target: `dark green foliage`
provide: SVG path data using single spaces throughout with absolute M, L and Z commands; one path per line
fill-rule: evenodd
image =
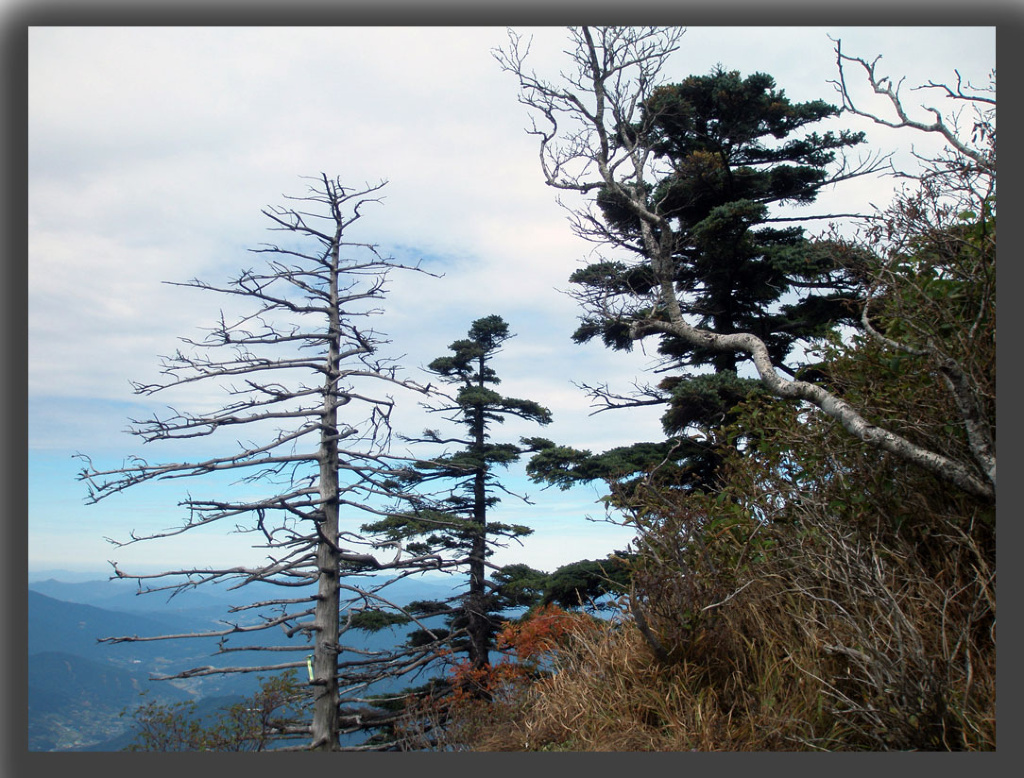
M 469 591 L 446 610 L 453 650 L 466 652 L 476 667 L 484 666 L 498 626 L 497 614 L 514 603 L 487 588 L 485 563 L 495 539 L 520 539 L 533 531 L 527 526 L 489 521 L 488 510 L 500 501 L 494 493 L 501 486 L 494 469 L 507 466 L 546 441 L 530 438 L 517 443 L 491 441 L 491 429 L 510 415 L 546 426 L 551 420 L 550 410 L 533 401 L 503 395 L 491 388 L 501 382 L 490 362 L 512 336 L 503 318 L 493 315 L 473 321 L 467 337 L 450 343 L 450 354 L 434 359 L 427 368 L 444 383 L 457 387 L 456 395 L 440 407 L 430 408 L 465 430 L 461 436 L 446 437 L 436 430 L 428 430 L 414 442 L 455 447 L 419 463 L 399 480 L 408 490 L 416 490 L 411 509 L 397 512 L 362 529 L 401 543 L 406 551 L 419 554 L 445 553 L 469 568 Z M 440 491 L 427 492 L 433 483 L 441 484 Z M 416 632 L 412 640 L 426 640 L 426 635 Z
M 451 635 L 451 631 L 446 629 L 440 629 L 424 630 L 415 630 L 408 635 L 407 642 L 410 647 L 418 647 L 427 646 L 435 643 L 439 640 L 443 640 L 448 639 Z
M 375 632 L 395 626 L 409 623 L 412 619 L 401 614 L 388 611 L 376 610 L 364 610 L 347 614 L 343 619 L 342 624 L 354 629 L 370 632 Z
M 414 601 L 409 603 L 405 610 L 411 613 L 423 617 L 447 613 L 451 610 L 450 606 L 442 601 L 431 600 L 429 601 Z
M 630 577 L 628 564 L 621 558 L 615 556 L 605 560 L 584 560 L 560 567 L 547 578 L 541 604 L 546 605 L 553 603 L 565 608 L 595 607 L 595 602 L 607 595 L 620 595 L 628 592 Z
M 829 172 L 839 153 L 864 141 L 862 132 L 807 132 L 808 126 L 839 114 L 837 108 L 820 100 L 792 103 L 767 73 L 746 76 L 719 67 L 707 75 L 691 76 L 678 83 L 657 88 L 643 107 L 643 117 L 628 133 L 671 166 L 671 172 L 648 188 L 646 207 L 664 217 L 673 230 L 673 284 L 681 309 L 691 323 L 719 334 L 750 332 L 764 341 L 774 362 L 783 368 L 799 342 L 821 337 L 838 324 L 854 324 L 860 307 L 851 303 L 856 269 L 838 259 L 835 244 L 808 240 L 802 227 L 771 224 L 771 204 L 811 204 L 822 187 L 853 173 Z M 581 343 L 596 338 L 617 351 L 631 349 L 630 323 L 661 315 L 649 308 L 658 279 L 644 251 L 638 216 L 607 187 L 595 199 L 616 242 L 638 255 L 636 262 L 602 260 L 575 272 L 570 279 L 582 289 L 581 298 L 614 301 L 583 317 L 573 339 Z M 665 359 L 662 369 L 680 371 L 654 388 L 668 407 L 662 419 L 667 435 L 706 437 L 708 430 L 729 422 L 734 406 L 757 391 L 758 382 L 736 378 L 743 354 L 696 347 L 668 334 L 659 336 L 658 351 Z M 621 477 L 623 460 L 636 472 L 660 464 L 666 452 L 644 443 L 631 452 L 616 451 L 595 457 L 585 452 L 546 451 L 538 461 L 537 474 L 550 474 L 561 487 L 580 479 Z M 712 482 L 719 459 L 701 444 L 675 442 L 668 458 L 695 489 Z M 687 369 L 709 367 L 720 376 L 692 375 Z M 603 312 L 614 307 L 624 313 L 611 318 Z
M 614 448 L 596 455 L 587 450 L 552 445 L 532 457 L 526 469 L 533 481 L 555 485 L 564 490 L 579 484 L 603 480 L 611 490 L 607 498 L 610 504 L 621 507 L 630 503 L 633 490 L 642 482 L 651 469 L 656 467 L 664 478 L 670 473 L 680 488 L 699 488 L 713 480 L 715 468 L 719 460 L 717 453 L 697 438 L 679 437 L 660 442 L 642 442 Z
M 564 490 L 578 484 L 598 480 L 623 479 L 641 473 L 654 459 L 663 460 L 671 457 L 674 446 L 673 440 L 661 443 L 644 442 L 615 448 L 597 455 L 588 450 L 552 444 L 541 449 L 530 460 L 527 466 L 527 473 L 535 481 L 553 484 Z
M 515 564 L 506 566 L 492 574 L 491 581 L 496 586 L 495 593 L 507 607 L 531 606 L 538 602 L 544 592 L 549 576 L 545 573 L 523 564 Z
M 661 418 L 666 434 L 682 435 L 690 425 L 712 423 L 718 425 L 728 424 L 735 414 L 735 406 L 741 402 L 764 392 L 761 382 L 755 379 L 739 378 L 735 372 L 725 371 L 716 373 L 695 376 L 690 378 L 674 377 L 666 379 L 659 384 L 659 388 L 669 393 L 671 398 L 669 410 Z
M 838 114 L 838 109 L 821 101 L 792 104 L 770 76 L 758 72 L 742 80 L 738 72 L 718 69 L 706 76 L 691 76 L 679 84 L 657 88 L 645 108 L 650 147 L 671 163 L 674 172 L 658 183 L 650 195 L 650 206 L 672 222 L 677 234 L 675 282 L 686 310 L 696 315 L 699 324 L 720 333 L 750 331 L 766 339 L 774 357 L 783 358 L 806 329 L 849 317 L 850 312 L 832 307 L 808 306 L 803 310 L 804 328 L 786 327 L 787 319 L 767 309 L 802 283 L 820 282 L 836 269 L 826 253 L 816 251 L 800 227 L 765 227 L 770 203 L 813 203 L 820 188 L 831 180 L 827 167 L 834 162 L 837 152 L 862 142 L 864 134 L 847 132 L 792 136 L 807 125 Z M 652 289 L 656 279 L 645 262 L 635 266 L 603 261 L 573 274 L 573 282 L 620 296 L 642 296 Z M 720 369 L 735 369 L 736 357 L 731 353 L 700 351 L 665 338 L 660 351 L 686 365 L 710 364 Z M 637 218 L 607 195 L 596 198 L 608 223 L 639 249 Z M 578 341 L 601 335 L 607 345 L 624 349 L 628 343 L 607 325 L 588 317 L 575 335 Z

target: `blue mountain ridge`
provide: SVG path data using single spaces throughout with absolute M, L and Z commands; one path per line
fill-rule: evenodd
M 204 584 L 172 596 L 170 592 L 156 592 L 139 594 L 139 584 L 128 579 L 110 579 L 96 573 L 93 579 L 69 581 L 51 577 L 30 579 L 28 588 L 58 600 L 93 605 L 113 610 L 145 612 L 187 610 L 253 603 L 281 593 L 282 588 L 258 582 L 234 589 L 229 584 L 219 583 Z M 382 596 L 400 605 L 416 600 L 431 599 L 443 599 L 465 588 L 465 576 L 429 575 L 425 574 L 395 581 L 381 591 Z M 360 576 L 355 582 L 364 588 L 380 585 L 389 579 L 384 576 Z
M 260 681 L 256 673 L 234 674 L 181 681 L 151 681 L 150 674 L 164 675 L 201 665 L 222 666 L 260 660 L 249 657 L 240 662 L 230 656 L 215 657 L 216 639 L 161 640 L 115 644 L 99 643 L 98 638 L 116 636 L 153 636 L 211 630 L 223 626 L 218 620 L 239 617 L 227 615 L 228 606 L 258 602 L 281 592 L 263 585 L 232 592 L 224 586 L 204 586 L 169 599 L 166 593 L 135 595 L 136 585 L 122 580 L 63 581 L 47 579 L 30 582 L 28 596 L 29 750 L 116 750 L 128 744 L 130 716 L 121 716 L 149 699 L 165 703 L 189 699 L 213 705 L 218 697 L 227 704 L 255 691 Z M 413 600 L 444 599 L 458 591 L 465 581 L 460 577 L 433 577 L 402 579 L 382 593 L 391 601 L 403 605 Z M 381 651 L 402 642 L 411 626 L 372 633 L 348 633 L 350 646 Z M 280 632 L 232 635 L 230 645 L 255 645 L 287 642 Z M 426 679 L 398 681 L 370 691 L 383 694 Z M 363 586 L 386 580 L 360 581 Z

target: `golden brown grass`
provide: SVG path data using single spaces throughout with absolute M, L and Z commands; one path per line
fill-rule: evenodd
M 787 729 L 798 733 L 807 726 L 777 703 L 759 711 L 724 702 L 731 692 L 727 688 L 721 693 L 708 683 L 704 669 L 686 662 L 667 665 L 656 660 L 638 630 L 628 621 L 579 639 L 560 656 L 558 673 L 525 689 L 511 705 L 480 703 L 460 711 L 447 731 L 449 744 L 459 741 L 459 747 L 482 751 L 597 751 L 782 750 L 802 747 L 800 741 L 786 741 L 778 730 L 779 719 L 790 718 Z M 784 699 L 802 714 L 810 702 L 808 685 L 800 684 Z
M 439 747 L 499 751 L 779 751 L 994 750 L 996 665 L 995 510 L 836 433 L 812 417 L 795 424 L 785 407 L 775 405 L 760 416 L 760 448 L 736 459 L 727 490 L 707 495 L 684 494 L 651 478 L 635 511 L 639 552 L 633 560 L 630 610 L 600 629 L 574 634 L 558 651 L 553 677 L 509 687 L 494 701 L 454 709 Z
M 458 712 L 446 736 L 461 748 L 486 751 L 740 751 L 942 749 L 992 749 L 995 745 L 994 694 L 994 654 L 954 668 L 942 668 L 941 652 L 922 665 L 922 658 L 934 647 L 914 646 L 893 650 L 891 635 L 875 641 L 842 641 L 840 631 L 824 613 L 787 619 L 800 594 L 777 591 L 769 583 L 762 593 L 734 606 L 747 619 L 746 636 L 738 632 L 731 645 L 715 644 L 711 635 L 673 662 L 659 661 L 634 623 L 628 620 L 576 639 L 559 656 L 557 673 L 496 703 L 482 703 Z M 736 613 L 722 617 L 728 623 Z
M 646 579 L 647 599 L 641 601 L 648 634 L 670 650 L 660 658 L 633 618 L 626 615 L 602 628 L 576 634 L 559 651 L 553 677 L 509 689 L 492 704 L 480 701 L 456 711 L 445 733 L 447 747 L 488 751 L 597 751 L 990 750 L 995 748 L 994 584 L 991 571 L 966 535 L 931 538 L 931 551 L 890 539 L 886 546 L 871 543 L 844 522 L 819 522 L 813 530 L 776 527 L 770 544 L 760 533 L 759 562 L 712 575 L 695 573 L 670 582 Z M 658 583 L 662 588 L 655 599 L 650 596 Z

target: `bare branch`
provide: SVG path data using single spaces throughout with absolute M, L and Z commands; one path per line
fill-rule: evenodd
M 519 38 L 510 34 L 510 48 L 496 54 L 503 68 L 518 77 L 521 101 L 547 122 L 547 130 L 533 130 L 540 140 L 542 173 L 549 187 L 586 193 L 599 189 L 637 219 L 635 232 L 625 232 L 583 208 L 575 208 L 575 230 L 614 248 L 628 247 L 651 269 L 650 291 L 638 294 L 594 284 L 582 297 L 595 320 L 627 326 L 631 340 L 669 335 L 696 349 L 748 355 L 765 387 L 779 397 L 808 401 L 859 439 L 926 469 L 983 500 L 995 499 L 994 464 L 981 476 L 973 463 L 953 460 L 868 421 L 846 401 L 815 384 L 781 377 L 764 340 L 750 332 L 718 332 L 692 323 L 697 313 L 683 306 L 684 289 L 678 284 L 677 271 L 682 235 L 659 210 L 660 204 L 648 196 L 649 184 L 659 180 L 652 147 L 639 131 L 623 141 L 620 120 L 631 115 L 625 107 L 643 104 L 650 97 L 666 55 L 675 48 L 680 31 L 624 31 L 614 28 L 598 30 L 573 30 L 574 51 L 567 52 L 577 73 L 563 75 L 563 85 L 553 85 L 527 70 Z M 994 173 L 994 124 L 985 125 L 984 138 L 991 143 L 990 155 L 967 146 L 933 108 L 933 123 L 918 122 L 909 116 L 890 80 L 875 74 L 875 64 L 843 55 L 836 43 L 839 85 L 846 111 L 862 115 L 850 99 L 842 66 L 851 61 L 861 64 L 875 92 L 888 97 L 899 117 L 891 125 L 940 134 L 956 153 L 971 159 L 982 173 Z M 837 180 L 873 171 L 881 158 L 857 171 L 838 174 Z M 565 116 L 572 122 L 571 128 L 560 126 L 557 118 Z
M 892 128 L 908 128 L 923 132 L 939 134 L 957 153 L 969 158 L 983 170 L 995 174 L 994 145 L 990 153 L 980 150 L 963 141 L 955 126 L 950 125 L 939 109 L 932 107 L 923 108 L 933 117 L 931 122 L 912 119 L 899 93 L 904 78 L 894 84 L 890 77 L 879 75 L 876 70 L 881 55 L 869 62 L 865 59 L 844 54 L 841 49 L 841 40 L 834 39 L 839 79 L 831 82 L 841 97 L 844 110 L 855 115 L 867 118 L 878 124 Z M 887 119 L 872 112 L 858 108 L 853 99 L 847 84 L 844 63 L 855 63 L 860 65 L 868 82 L 875 94 L 885 97 L 896 115 L 896 119 Z M 960 75 L 957 71 L 957 89 L 953 90 L 947 86 L 929 82 L 926 88 L 941 88 L 950 98 L 995 107 L 995 99 L 982 94 L 965 94 L 962 90 Z
M 353 189 L 323 175 L 313 181 L 308 196 L 289 199 L 306 205 L 265 209 L 273 227 L 315 244 L 317 251 L 264 247 L 256 252 L 269 257 L 263 270 L 246 269 L 224 286 L 193 280 L 175 286 L 229 296 L 256 306 L 232 321 L 223 313 L 202 339 L 182 339 L 186 348 L 163 360 L 164 383 L 134 384 L 135 393 L 146 395 L 214 384 L 230 401 L 212 412 L 171 411 L 171 415 L 133 423 L 128 432 L 148 443 L 221 443 L 221 453 L 152 464 L 140 457 L 129 457 L 116 467 L 96 467 L 86 455 L 78 478 L 87 485 L 90 504 L 144 483 L 227 473 L 237 474 L 242 496 L 205 499 L 188 496 L 179 503 L 189 514 L 178 528 L 144 534 L 134 532 L 117 546 L 179 535 L 220 522 L 232 522 L 236 532 L 257 534 L 268 553 L 264 564 L 205 569 L 184 567 L 159 573 L 127 574 L 114 565 L 115 577 L 137 580 L 140 593 L 164 593 L 171 597 L 204 584 L 229 583 L 233 589 L 264 582 L 304 596 L 272 597 L 234 607 L 231 613 L 245 613 L 245 621 L 224 620 L 222 628 L 164 635 L 108 637 L 103 642 L 114 643 L 198 638 L 218 640 L 218 653 L 313 651 L 311 746 L 336 751 L 341 729 L 388 720 L 385 713 L 345 718 L 338 711 L 353 689 L 416 672 L 437 659 L 440 639 L 421 647 L 372 652 L 339 643 L 352 622 L 339 623 L 344 591 L 346 609 L 380 608 L 404 611 L 379 593 L 381 583 L 359 586 L 359 575 L 389 573 L 393 579 L 454 566 L 438 555 L 407 553 L 398 545 L 385 557 L 380 546 L 356 532 L 360 515 L 384 515 L 401 496 L 392 481 L 412 465 L 387 454 L 393 397 L 382 389 L 429 395 L 431 390 L 401 376 L 396 361 L 380 355 L 387 341 L 371 328 L 358 326 L 353 321 L 378 314 L 388 272 L 405 268 L 382 256 L 373 244 L 347 242 L 345 234 L 384 184 Z M 283 663 L 194 667 L 166 678 L 188 678 L 227 673 L 275 672 L 306 666 L 305 660 Z M 309 642 L 281 645 L 229 646 L 230 639 L 280 628 L 288 641 L 303 635 Z M 227 432 L 245 429 L 258 441 L 223 440 Z

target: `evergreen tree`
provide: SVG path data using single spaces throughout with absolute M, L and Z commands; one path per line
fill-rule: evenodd
M 669 241 L 674 290 L 682 311 L 700 327 L 722 334 L 749 332 L 764 340 L 774 364 L 795 376 L 798 368 L 786 365 L 800 341 L 821 336 L 837 323 L 855 324 L 857 310 L 850 305 L 853 285 L 835 261 L 832 244 L 810 240 L 800 226 L 775 227 L 771 204 L 812 204 L 821 188 L 856 173 L 830 172 L 838 153 L 863 141 L 863 133 L 804 132 L 806 127 L 838 114 L 838 109 L 822 101 L 792 103 L 768 74 L 756 73 L 746 78 L 720 67 L 705 76 L 691 76 L 680 83 L 654 89 L 635 122 L 619 127 L 620 143 L 646 148 L 663 163 L 661 179 L 645 187 L 646 208 L 659 213 L 673 229 L 655 238 Z M 550 451 L 534 465 L 534 473 L 569 483 L 668 462 L 688 488 L 703 488 L 714 482 L 721 459 L 703 443 L 708 430 L 729 423 L 735 405 L 762 390 L 759 380 L 740 377 L 736 370 L 747 356 L 737 351 L 698 346 L 666 333 L 657 347 L 664 360 L 660 370 L 673 373 L 638 397 L 613 396 L 605 389 L 591 389 L 608 407 L 663 403 L 668 406 L 662 418 L 665 434 L 677 439 L 594 456 L 580 451 Z M 604 300 L 599 312 L 584 316 L 573 338 L 581 344 L 599 336 L 611 349 L 629 350 L 632 346 L 631 325 L 658 313 L 650 301 L 658 295 L 660 279 L 645 251 L 643 232 L 646 226 L 631 203 L 607 185 L 595 197 L 606 228 L 603 236 L 637 258 L 631 262 L 601 260 L 576 272 L 571 277 L 584 301 Z M 610 309 L 626 312 L 613 318 L 603 313 Z
M 443 382 L 459 387 L 449 403 L 430 408 L 464 429 L 463 434 L 448 438 L 436 430 L 425 430 L 422 438 L 411 441 L 461 447 L 420 463 L 401 478 L 406 487 L 418 489 L 422 495 L 412 510 L 403 510 L 373 524 L 365 525 L 364 530 L 381 534 L 415 554 L 453 553 L 469 570 L 468 590 L 457 607 L 448 611 L 456 649 L 466 652 L 474 669 L 487 665 L 496 625 L 493 613 L 505 607 L 505 598 L 497 597 L 499 586 L 486 581 L 488 549 L 498 538 L 520 538 L 533 532 L 529 527 L 499 523 L 489 520 L 487 511 L 500 501 L 494 492 L 502 488 L 493 469 L 510 465 L 525 453 L 535 450 L 537 441 L 522 439 L 518 444 L 491 441 L 491 428 L 511 416 L 546 425 L 551 421 L 550 410 L 533 401 L 503 396 L 490 387 L 501 382 L 489 363 L 512 336 L 501 316 L 492 315 L 474 321 L 466 337 L 450 344 L 451 354 L 434 359 L 427 368 Z M 437 480 L 456 484 L 440 493 L 424 491 Z M 422 613 L 442 612 L 438 603 L 420 603 Z
M 561 566 L 546 578 L 543 594 L 540 599 L 540 605 L 556 604 L 567 609 L 578 608 L 592 610 L 610 606 L 607 600 L 601 601 L 610 595 L 622 595 L 629 591 L 630 581 L 630 570 L 629 561 L 636 557 L 633 553 L 618 552 L 604 560 L 582 560 Z

